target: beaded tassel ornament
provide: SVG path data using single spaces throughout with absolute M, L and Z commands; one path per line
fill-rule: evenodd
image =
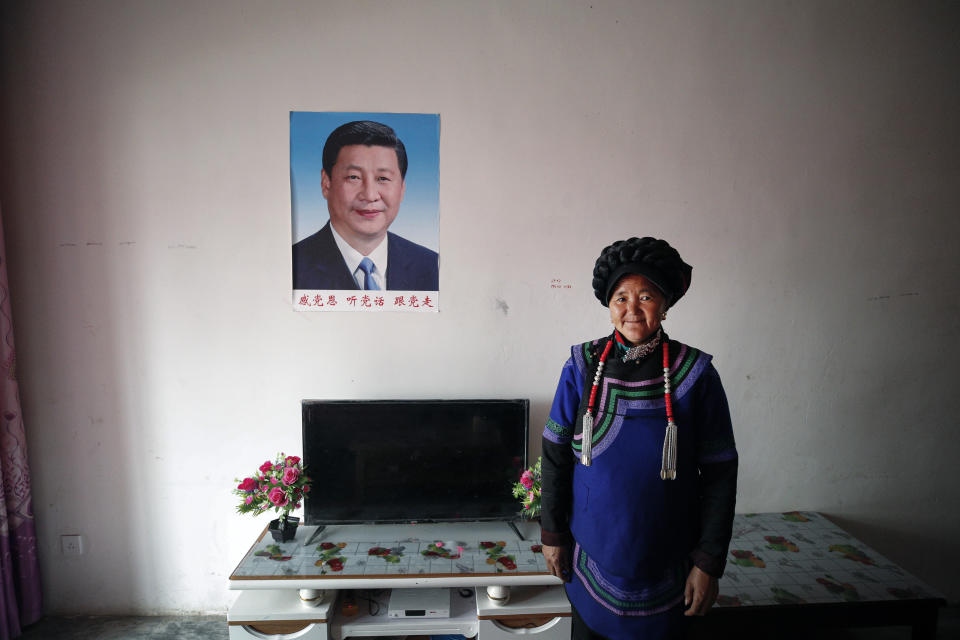
M 664 398 L 668 421 L 663 447 L 661 472 L 660 476 L 662 480 L 676 480 L 677 435 L 677 427 L 674 421 L 672 409 L 670 378 L 670 368 L 668 343 L 664 341 L 663 348 Z
M 664 400 L 668 420 L 663 447 L 660 476 L 662 480 L 676 480 L 677 438 L 677 426 L 673 418 L 671 391 L 669 349 L 667 341 L 663 341 Z M 599 360 L 596 373 L 592 385 L 588 405 L 583 417 L 582 430 L 581 463 L 585 466 L 592 466 L 592 443 L 594 420 L 593 416 L 596 397 L 605 363 L 614 341 L 610 339 L 607 343 Z
M 595 376 L 591 389 L 588 405 L 583 417 L 582 432 L 581 463 L 585 466 L 591 466 L 592 462 L 592 441 L 594 421 L 593 416 L 593 410 L 596 398 L 597 390 L 602 377 L 602 373 L 608 355 L 615 340 L 610 339 L 607 343 L 598 363 L 598 367 Z

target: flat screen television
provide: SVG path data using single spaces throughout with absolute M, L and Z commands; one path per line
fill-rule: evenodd
M 527 464 L 529 401 L 525 399 L 503 400 L 303 400 L 302 405 L 303 460 L 313 485 L 303 504 L 305 525 L 513 520 L 521 509 L 510 491 Z

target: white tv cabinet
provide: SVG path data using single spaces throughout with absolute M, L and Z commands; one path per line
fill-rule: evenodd
M 535 523 L 518 523 L 523 540 L 505 523 L 469 523 L 420 525 L 330 526 L 308 544 L 316 528 L 301 527 L 294 542 L 276 543 L 263 533 L 231 575 L 229 588 L 243 591 L 227 614 L 231 640 L 256 639 L 342 640 L 348 637 L 458 635 L 494 640 L 534 634 L 543 639 L 570 637 L 570 608 L 559 580 L 547 573 L 539 546 L 539 529 Z M 451 589 L 451 617 L 436 619 L 414 618 L 397 619 L 386 616 L 390 588 L 446 587 Z M 511 599 L 503 606 L 487 597 L 485 586 L 509 586 Z M 345 615 L 344 600 L 349 592 L 357 604 L 354 615 Z

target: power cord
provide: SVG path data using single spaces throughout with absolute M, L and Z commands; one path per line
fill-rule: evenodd
M 381 598 L 386 590 L 369 590 L 360 593 L 366 594 L 359 597 L 367 602 L 368 610 L 369 615 L 374 617 L 378 615 L 385 604 L 376 598 Z

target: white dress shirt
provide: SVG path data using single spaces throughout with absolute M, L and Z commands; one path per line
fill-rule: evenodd
M 371 273 L 372 277 L 381 290 L 386 290 L 386 274 L 388 258 L 388 244 L 386 240 L 386 234 L 375 249 L 365 256 L 348 244 L 337 232 L 331 223 L 330 228 L 335 241 L 348 268 L 360 289 L 364 289 L 365 273 L 359 266 L 364 257 L 369 257 L 375 267 Z

